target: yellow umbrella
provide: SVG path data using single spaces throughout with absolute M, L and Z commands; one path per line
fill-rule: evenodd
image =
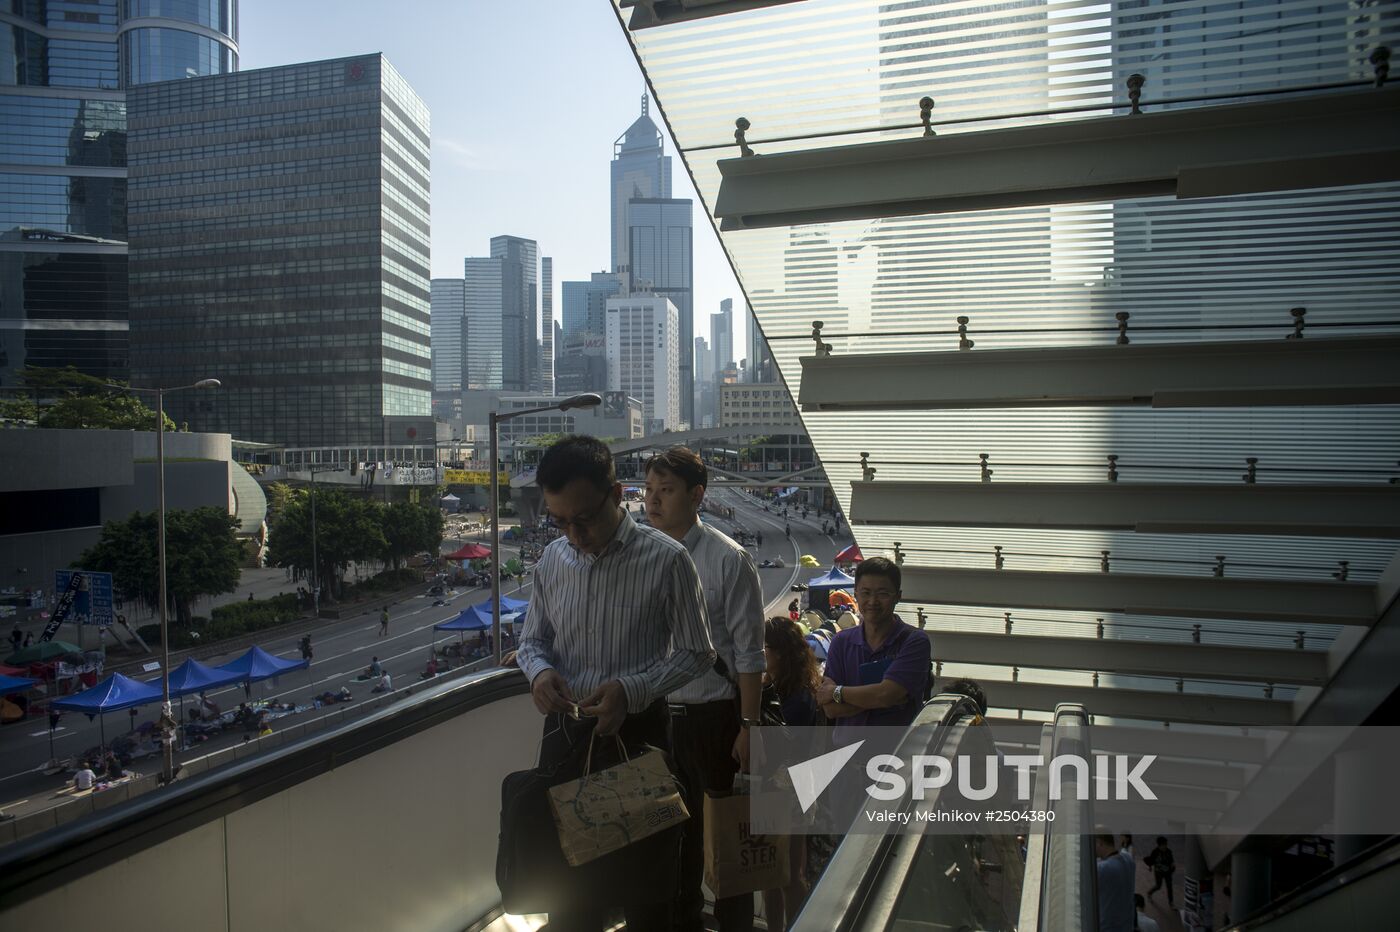
M 821 565 L 813 555 L 809 554 L 804 554 L 800 557 L 799 564 L 801 567 L 815 568 Z

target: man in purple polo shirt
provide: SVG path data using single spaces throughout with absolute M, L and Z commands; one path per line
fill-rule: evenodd
M 854 741 L 853 731 L 862 726 L 906 726 L 912 723 L 922 705 L 930 674 L 931 643 L 923 631 L 903 622 L 894 612 L 901 595 L 901 569 L 888 558 L 876 557 L 861 562 L 855 573 L 855 596 L 862 623 L 837 633 L 830 643 L 824 679 L 815 696 L 827 717 L 837 721 L 833 742 L 838 746 Z

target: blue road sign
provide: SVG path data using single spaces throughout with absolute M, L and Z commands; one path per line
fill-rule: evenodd
M 113 581 L 110 573 L 81 570 L 57 570 L 55 576 L 55 594 L 59 600 L 70 587 L 74 573 L 81 577 L 70 608 L 63 621 L 79 624 L 111 625 L 115 619 L 113 604 Z

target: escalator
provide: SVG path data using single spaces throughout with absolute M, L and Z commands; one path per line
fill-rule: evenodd
M 795 932 L 882 930 L 893 932 L 1013 932 L 1020 929 L 1052 932 L 1092 932 L 1096 927 L 1091 803 L 1078 801 L 1072 791 L 1051 803 L 1044 780 L 1036 780 L 1034 808 L 1055 812 L 1055 819 L 1027 833 L 1024 862 L 1016 835 L 990 832 L 847 834 L 793 926 Z M 982 725 L 971 702 L 960 696 L 939 695 L 927 703 L 896 753 L 905 760 L 917 754 L 983 757 L 997 753 L 993 728 Z M 1082 706 L 1061 706 L 1042 730 L 1040 753 L 1047 761 L 1059 753 L 1080 753 L 1088 744 L 1088 720 Z M 939 800 L 931 795 L 919 803 L 905 798 L 899 806 L 937 809 Z

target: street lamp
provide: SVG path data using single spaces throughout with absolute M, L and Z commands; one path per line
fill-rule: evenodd
M 500 560 L 498 464 L 499 458 L 498 423 L 517 417 L 556 409 L 562 411 L 597 406 L 603 401 L 598 393 L 583 393 L 568 398 L 557 404 L 540 406 L 503 413 L 489 412 L 489 471 L 491 546 L 492 544 L 491 583 L 492 631 L 495 667 L 502 664 L 500 602 Z
M 311 480 L 311 524 L 313 557 L 312 564 L 312 580 L 313 608 L 315 615 L 319 620 L 319 579 L 317 533 L 316 512 L 316 503 L 317 499 L 315 475 L 319 472 L 335 471 L 336 466 L 322 466 L 319 470 L 316 464 L 308 464 Z
M 118 390 L 154 395 L 156 399 L 157 501 L 158 523 L 158 576 L 159 618 L 162 646 L 162 671 L 163 705 L 161 717 L 163 756 L 162 784 L 173 782 L 174 772 L 173 748 L 174 736 L 174 721 L 169 682 L 169 646 L 167 592 L 166 525 L 164 469 L 165 465 L 163 436 L 164 432 L 163 398 L 165 394 L 193 389 L 216 388 L 221 386 L 220 379 L 208 378 L 187 385 L 170 388 L 139 388 L 106 383 L 106 387 Z

